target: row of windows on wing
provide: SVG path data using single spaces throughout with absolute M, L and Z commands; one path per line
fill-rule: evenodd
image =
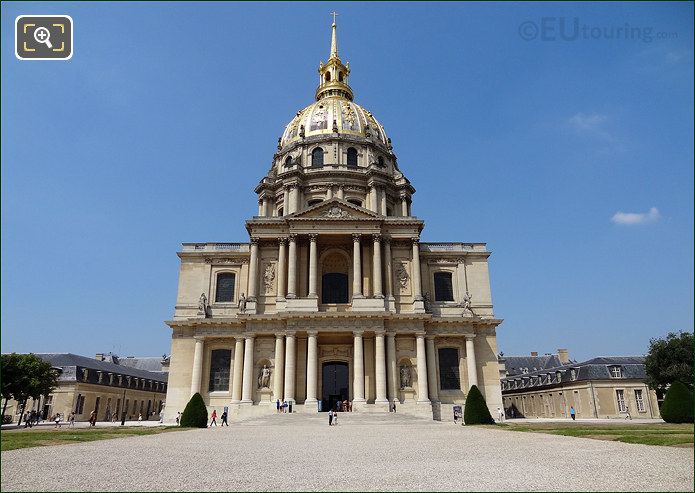
M 123 411 L 128 414 L 130 420 L 133 415 L 150 416 L 153 411 L 157 414 L 161 413 L 164 406 L 163 400 L 155 400 L 154 403 L 156 410 L 152 410 L 153 401 L 150 399 L 147 400 L 147 407 L 145 410 L 145 399 L 141 400 L 138 414 L 138 399 L 133 399 L 132 413 L 129 414 L 130 406 L 130 399 L 126 399 L 124 405 Z M 85 395 L 78 394 L 75 405 L 75 415 L 84 415 Z M 104 420 L 108 421 L 111 417 L 112 413 L 111 408 L 111 400 L 110 396 L 107 401 L 106 408 L 104 415 Z M 101 397 L 97 395 L 93 411 L 97 414 L 98 420 L 100 416 L 99 409 Z M 117 416 L 121 416 L 121 399 L 118 398 L 113 413 Z M 49 396 L 51 399 L 51 405 L 53 396 Z
M 460 356 L 458 348 L 439 348 L 438 352 L 440 384 L 440 390 L 461 390 L 460 377 Z M 208 391 L 213 392 L 223 391 L 228 392 L 230 388 L 230 370 L 232 353 L 231 349 L 215 349 L 211 351 L 211 358 Z
M 315 147 L 311 153 L 311 168 L 319 168 L 324 166 L 324 149 L 320 147 Z M 358 151 L 353 147 L 349 147 L 346 152 L 347 156 L 347 160 L 346 161 L 347 167 L 354 168 L 358 168 Z M 284 162 L 284 168 L 290 168 L 296 163 L 292 161 L 291 156 L 287 156 Z M 386 167 L 385 161 L 383 156 L 378 156 L 376 165 L 380 167 Z
M 547 375 L 538 375 L 502 382 L 502 386 L 503 390 L 508 390 L 555 383 L 562 383 L 562 372 L 559 371 L 554 374 L 549 372 Z M 611 378 L 622 378 L 622 367 L 618 365 L 614 365 L 608 367 Z M 577 379 L 578 369 L 574 368 L 569 369 L 570 381 L 574 381 Z
M 82 382 L 95 383 L 130 388 L 158 391 L 166 392 L 166 383 L 142 378 L 134 377 L 96 370 L 94 371 L 97 377 L 93 377 L 94 373 L 90 373 L 89 369 L 84 368 L 82 370 Z
M 348 278 L 347 274 L 341 273 L 326 273 L 322 275 L 322 303 L 327 304 L 344 304 L 349 302 Z M 221 303 L 234 301 L 236 275 L 233 273 L 219 273 L 217 278 L 215 298 L 215 302 Z M 452 275 L 450 272 L 438 272 L 434 274 L 435 294 L 435 301 L 454 301 Z

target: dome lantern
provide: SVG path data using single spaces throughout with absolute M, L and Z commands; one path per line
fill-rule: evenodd
M 348 84 L 349 68 L 349 63 L 344 65 L 338 56 L 337 39 L 337 26 L 335 20 L 337 13 L 333 12 L 333 17 L 330 55 L 327 63 L 321 62 L 318 70 L 319 76 L 319 84 L 315 96 L 317 101 L 323 98 L 331 96 L 342 97 L 351 101 L 353 100 L 353 94 L 351 89 Z

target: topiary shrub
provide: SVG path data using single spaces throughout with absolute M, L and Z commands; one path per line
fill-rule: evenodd
M 189 427 L 206 428 L 207 426 L 208 413 L 203 399 L 199 393 L 195 393 L 191 398 L 185 408 L 181 416 L 180 422 L 180 426 L 185 427 Z
M 669 388 L 665 396 L 665 399 L 660 410 L 662 418 L 669 423 L 693 423 L 693 393 L 682 383 L 676 380 Z
M 487 424 L 493 424 L 495 423 L 490 413 L 483 396 L 476 385 L 472 385 L 466 399 L 464 413 L 464 422 L 466 425 Z

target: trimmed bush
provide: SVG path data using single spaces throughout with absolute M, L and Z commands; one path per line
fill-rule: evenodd
M 180 421 L 180 426 L 185 427 L 189 427 L 206 428 L 207 426 L 208 413 L 203 399 L 199 393 L 195 393 L 191 398 L 183 411 Z
M 470 390 L 466 399 L 464 413 L 464 422 L 466 425 L 487 424 L 493 424 L 495 423 L 489 411 L 484 398 L 476 385 L 473 385 Z
M 669 388 L 666 394 L 665 399 L 660 410 L 661 415 L 664 420 L 669 423 L 693 423 L 693 393 L 682 383 L 676 380 Z

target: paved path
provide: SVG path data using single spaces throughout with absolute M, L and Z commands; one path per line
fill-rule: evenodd
M 175 432 L 86 443 L 15 450 L 1 453 L 1 487 L 2 491 L 25 490 L 80 490 L 127 491 L 184 490 L 199 491 L 256 490 L 262 491 L 293 490 L 485 490 L 512 491 L 545 490 L 579 491 L 598 490 L 622 491 L 671 490 L 693 490 L 693 449 L 636 445 L 542 434 L 463 426 L 392 415 L 366 415 L 342 413 L 337 427 L 328 427 L 326 415 L 275 415 L 222 428 Z

